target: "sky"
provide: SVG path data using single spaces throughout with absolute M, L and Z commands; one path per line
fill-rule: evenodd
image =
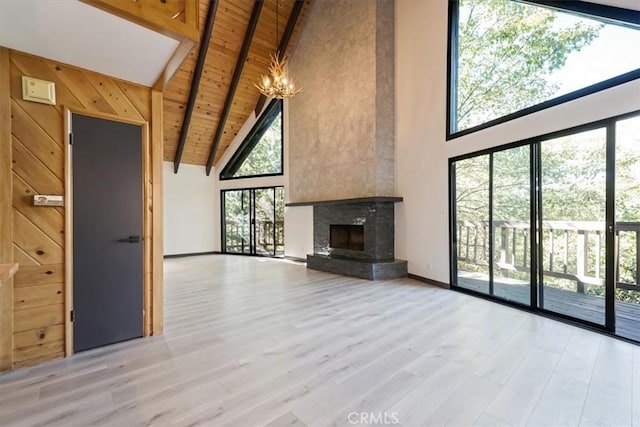
M 582 50 L 570 54 L 564 67 L 556 72 L 547 80 L 560 84 L 561 88 L 557 95 L 562 95 L 621 74 L 640 68 L 640 30 L 633 29 L 606 23 L 599 33 L 598 37 Z M 560 12 L 556 24 L 560 26 L 570 25 L 581 21 L 594 22 L 587 19 Z

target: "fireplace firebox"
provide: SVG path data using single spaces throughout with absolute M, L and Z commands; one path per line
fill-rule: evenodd
M 352 225 L 330 224 L 330 249 L 344 249 L 358 251 L 364 251 L 364 226 L 360 225 Z

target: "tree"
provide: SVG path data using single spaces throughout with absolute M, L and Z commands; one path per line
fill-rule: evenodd
M 280 112 L 275 117 L 260 139 L 234 175 L 237 177 L 277 173 L 282 170 L 282 113 Z
M 581 20 L 570 25 L 559 23 L 561 14 L 545 7 L 525 4 L 510 0 L 460 0 L 458 38 L 457 123 L 457 129 L 465 129 L 514 112 L 552 98 L 558 92 L 558 85 L 550 82 L 547 77 L 564 66 L 569 55 L 591 43 L 597 36 L 602 25 L 594 21 Z

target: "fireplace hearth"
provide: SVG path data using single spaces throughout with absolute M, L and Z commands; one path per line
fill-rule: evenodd
M 396 260 L 394 255 L 394 204 L 403 201 L 398 197 L 368 197 L 364 198 L 300 203 L 292 203 L 287 206 L 312 205 L 314 218 L 314 253 L 307 255 L 307 267 L 314 269 L 373 280 L 407 277 L 407 262 L 403 260 Z

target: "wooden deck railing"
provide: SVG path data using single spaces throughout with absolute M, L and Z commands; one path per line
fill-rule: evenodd
M 271 252 L 275 247 L 276 252 L 284 250 L 284 221 L 260 221 L 256 220 L 256 246 Z M 227 220 L 225 223 L 226 231 L 225 247 L 227 252 L 234 252 L 244 253 L 249 247 L 248 234 L 249 236 L 249 225 Z M 244 236 L 247 236 L 246 240 Z
M 587 285 L 604 285 L 605 257 L 605 223 L 586 221 L 544 221 L 542 227 L 543 272 L 546 276 L 576 281 L 576 291 L 584 294 Z M 530 229 L 528 221 L 494 221 L 494 263 L 506 276 L 511 271 L 529 272 L 530 268 Z M 623 289 L 640 291 L 640 222 L 617 222 L 616 227 L 616 240 L 615 255 L 617 262 L 617 287 Z M 457 221 L 457 256 L 459 261 L 484 266 L 489 266 L 489 221 Z M 625 274 L 621 277 L 620 264 L 625 265 Z M 620 253 L 623 246 L 626 250 Z

